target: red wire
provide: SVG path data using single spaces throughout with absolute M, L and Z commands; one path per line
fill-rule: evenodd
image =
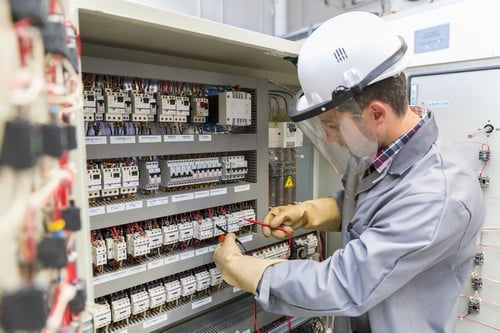
M 261 332 L 257 323 L 257 309 L 255 300 L 254 299 L 253 306 L 253 316 L 254 326 L 256 333 L 261 333 Z

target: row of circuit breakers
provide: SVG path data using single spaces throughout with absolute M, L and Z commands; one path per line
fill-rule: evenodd
M 243 91 L 225 91 L 216 95 L 203 97 L 174 95 L 163 92 L 144 92 L 119 90 L 108 88 L 86 87 L 84 94 L 84 121 L 91 122 L 98 121 L 115 122 L 147 122 L 170 123 L 185 123 L 202 124 L 208 120 L 222 125 L 243 126 L 248 126 L 252 124 L 251 113 L 251 94 Z
M 141 320 L 148 315 L 156 315 L 174 308 L 179 305 L 192 301 L 197 297 L 203 297 L 228 286 L 223 283 L 222 275 L 219 269 L 212 263 L 144 284 L 106 296 L 97 299 L 93 309 L 95 330 L 117 329 L 136 320 Z M 289 254 L 290 249 L 287 242 L 278 243 L 252 252 L 247 254 L 257 257 L 269 259 L 282 258 L 301 259 L 314 258 L 318 248 L 318 239 L 315 233 L 294 238 L 295 250 L 294 254 Z
M 248 162 L 244 155 L 209 156 L 205 157 L 193 155 L 188 158 L 162 157 L 156 160 L 152 158 L 139 159 L 125 158 L 118 161 L 99 161 L 91 160 L 87 162 L 87 171 L 88 177 L 87 182 L 88 196 L 90 200 L 134 196 L 140 188 L 142 193 L 151 193 L 160 190 L 174 190 L 189 186 L 225 182 L 231 182 L 244 179 L 248 171 Z
M 245 233 L 251 231 L 251 224 L 244 219 L 255 219 L 255 211 L 251 203 L 240 203 L 239 205 L 223 206 L 199 212 L 186 213 L 164 218 L 159 220 L 138 222 L 123 226 L 112 227 L 107 229 L 93 231 L 91 235 L 92 259 L 95 274 L 99 274 L 111 270 L 120 269 L 124 261 L 128 259 L 132 260 L 169 253 L 177 249 L 183 249 L 197 241 L 200 247 L 202 241 L 214 241 L 225 232 Z

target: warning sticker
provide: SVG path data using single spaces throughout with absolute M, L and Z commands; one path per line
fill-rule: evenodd
M 294 183 L 291 176 L 288 176 L 285 183 L 284 187 L 287 188 L 292 188 L 294 187 Z

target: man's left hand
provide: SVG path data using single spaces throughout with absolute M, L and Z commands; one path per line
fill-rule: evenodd
M 216 265 L 221 270 L 223 279 L 229 284 L 235 287 L 237 287 L 250 293 L 255 294 L 259 282 L 267 267 L 287 260 L 283 259 L 264 259 L 242 254 L 236 242 L 236 236 L 233 232 L 226 235 L 223 243 L 219 244 L 214 253 L 213 258 Z

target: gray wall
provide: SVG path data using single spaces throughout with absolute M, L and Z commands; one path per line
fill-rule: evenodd
M 175 0 L 130 0 L 128 1 L 141 3 L 155 7 L 183 13 L 267 34 L 274 35 L 274 0 L 185 0 L 181 1 Z M 455 0 L 422 0 L 418 1 L 400 0 L 287 0 L 287 33 L 292 33 L 307 27 L 311 27 L 343 12 L 353 10 L 360 10 L 381 13 L 381 2 L 386 3 L 386 9 L 398 12 L 407 10 L 417 6 L 424 6 L 434 2 L 451 2 Z

